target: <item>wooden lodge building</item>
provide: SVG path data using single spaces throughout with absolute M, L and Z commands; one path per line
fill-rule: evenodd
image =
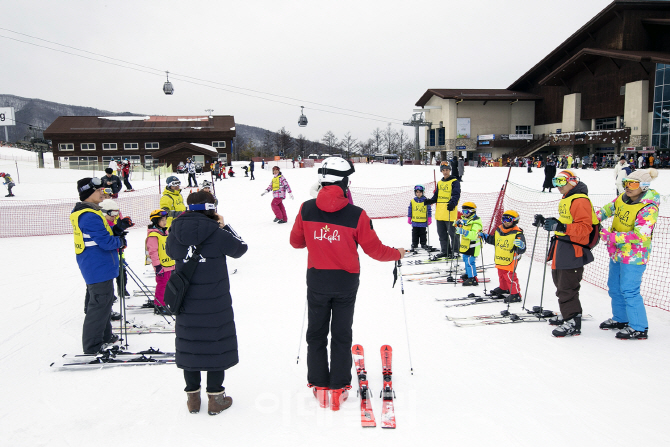
M 56 167 L 66 163 L 70 166 L 100 163 L 106 165 L 112 160 L 124 160 L 149 167 L 157 163 L 170 164 L 175 172 L 180 162 L 185 162 L 187 157 L 193 157 L 195 161 L 205 165 L 204 169 L 209 171 L 209 166 L 206 162 L 221 160 L 227 163 L 231 161 L 233 139 L 236 135 L 234 116 L 122 116 L 100 117 L 78 116 L 60 116 L 44 132 L 44 137 L 52 141 L 54 160 Z
M 670 1 L 615 0 L 506 89 L 428 89 L 416 103 L 431 126 L 426 128 L 426 150 L 432 156 L 440 152 L 443 160 L 454 152 L 476 160 L 482 155 L 494 158 L 501 156 L 525 156 L 536 152 L 548 154 L 618 154 L 622 152 L 659 152 L 667 154 L 670 147 Z

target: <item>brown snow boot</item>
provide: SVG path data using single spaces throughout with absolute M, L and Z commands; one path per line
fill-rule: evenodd
M 197 389 L 199 390 L 187 392 L 187 405 L 188 409 L 191 414 L 195 414 L 199 413 L 201 406 L 201 397 L 200 393 L 201 389 Z
M 208 411 L 209 415 L 217 415 L 231 406 L 233 401 L 231 397 L 225 395 L 225 390 L 220 392 L 214 393 L 207 393 L 209 398 L 208 407 Z

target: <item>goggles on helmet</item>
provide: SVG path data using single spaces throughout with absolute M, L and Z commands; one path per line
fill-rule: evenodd
M 552 185 L 555 187 L 559 187 L 566 186 L 568 182 L 568 180 L 566 177 L 560 176 L 561 177 L 556 177 L 552 178 Z
M 105 211 L 105 213 L 110 216 L 117 216 L 119 215 L 119 211 L 117 210 L 109 210 Z
M 173 181 L 168 184 L 169 187 L 177 187 L 181 185 L 179 184 L 181 184 L 179 180 L 175 181 Z
M 423 192 L 424 191 L 424 187 L 421 185 L 416 185 L 414 188 L 414 192 L 419 191 Z
M 516 219 L 514 216 L 508 215 L 503 215 L 502 218 L 502 222 L 507 223 L 511 223 L 516 221 Z
M 89 183 L 78 189 L 80 193 L 90 189 L 95 189 L 93 190 L 100 188 L 101 184 L 101 180 L 97 177 L 93 177 L 89 182 Z
M 104 194 L 108 195 L 112 195 L 112 189 L 110 188 L 99 188 Z
M 475 213 L 476 211 L 475 209 L 469 208 L 462 208 L 462 214 L 467 216 Z
M 636 190 L 642 186 L 643 187 L 648 187 L 649 183 L 640 182 L 639 180 L 631 179 L 624 179 L 623 182 L 623 186 L 628 189 L 632 190 Z

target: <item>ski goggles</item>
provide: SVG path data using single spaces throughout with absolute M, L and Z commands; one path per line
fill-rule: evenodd
M 506 223 L 510 223 L 514 222 L 516 218 L 512 216 L 508 215 L 503 215 L 502 218 L 502 222 Z
M 199 211 L 216 210 L 216 205 L 212 203 L 204 203 L 202 204 L 192 204 L 188 205 L 189 212 L 190 211 Z
M 90 189 L 95 189 L 93 190 L 100 188 L 102 184 L 100 179 L 96 177 L 92 177 L 89 183 L 79 188 L 79 193 L 83 192 Z
M 556 177 L 552 178 L 552 185 L 555 187 L 559 187 L 566 186 L 568 182 L 568 178 L 561 176 L 560 177 Z
M 108 195 L 112 195 L 112 189 L 110 188 L 99 188 L 104 194 Z
M 626 189 L 635 190 L 639 189 L 640 187 L 644 188 L 648 188 L 651 184 L 647 182 L 640 182 L 639 180 L 629 179 L 624 179 L 623 181 L 623 185 Z
M 119 215 L 119 211 L 117 210 L 109 210 L 105 212 L 108 215 L 114 217 Z
M 179 181 L 173 181 L 168 184 L 169 187 L 177 187 L 181 185 L 181 182 Z
M 469 208 L 463 208 L 461 212 L 462 212 L 463 215 L 468 216 L 475 213 L 476 211 L 475 209 Z

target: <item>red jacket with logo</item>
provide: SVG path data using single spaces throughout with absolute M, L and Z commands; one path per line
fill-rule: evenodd
M 400 259 L 400 251 L 382 244 L 373 228 L 372 221 L 363 209 L 349 203 L 340 186 L 331 185 L 323 187 L 315 199 L 304 202 L 297 216 L 290 235 L 290 243 L 295 248 L 308 248 L 307 284 L 310 289 L 323 292 L 344 292 L 356 289 L 359 283 L 360 266 L 357 249 L 359 244 L 367 255 L 378 261 L 394 261 Z

